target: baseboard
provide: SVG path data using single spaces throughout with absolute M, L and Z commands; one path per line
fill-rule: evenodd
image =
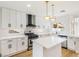
M 7 55 L 8 57 L 12 57 L 13 56 L 21 53 L 25 51 L 27 51 L 27 49 L 25 50 L 20 51 Z

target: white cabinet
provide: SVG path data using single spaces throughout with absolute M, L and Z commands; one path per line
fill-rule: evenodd
M 10 13 L 10 18 L 11 28 L 16 28 L 17 26 L 17 25 L 16 22 L 17 24 L 16 18 L 17 20 L 17 16 L 15 15 L 17 15 L 15 10 L 11 10 L 9 11 Z
M 68 49 L 73 50 L 75 50 L 75 42 L 73 38 L 70 38 L 66 41 L 68 41 Z
M 68 49 L 78 52 L 79 52 L 79 38 L 75 38 L 77 37 L 68 39 Z
M 8 26 L 10 18 L 10 13 L 8 8 L 0 8 L 0 24 L 1 26 L 0 27 L 5 28 L 10 28 Z
M 17 11 L 12 9 L 6 8 L 0 8 L 0 27 L 5 28 L 26 28 L 26 13 L 24 12 Z
M 1 56 L 5 56 L 9 54 L 9 49 L 8 44 L 5 44 L 8 42 L 5 42 L 1 41 L 1 47 L 0 51 L 1 49 L 1 54 L 0 52 Z
M 26 19 L 26 13 L 23 13 L 21 14 L 22 18 L 21 17 L 22 24 L 22 28 L 24 28 L 25 30 L 26 26 L 26 21 L 27 17 Z
M 9 9 L 6 8 L 2 8 L 2 28 L 8 28 L 9 20 L 10 20 L 9 17 L 10 16 Z
M 75 51 L 79 53 L 79 38 L 77 38 L 75 42 Z
M 21 13 L 17 11 L 17 21 L 16 19 L 17 23 L 17 28 L 21 28 Z
M 28 44 L 27 41 L 28 43 L 27 38 L 20 38 L 22 39 L 18 39 L 18 43 L 17 50 L 19 51 L 26 50 L 28 46 L 26 45 Z
M 5 8 L 0 8 L 1 9 L 0 12 L 3 14 L 1 15 L 0 16 L 1 18 L 2 16 L 1 21 L 1 27 L 3 28 L 7 28 L 11 27 L 12 28 L 16 28 L 16 11 L 11 9 Z
M 26 13 L 21 12 L 17 12 L 17 28 L 21 28 L 25 29 L 26 27 Z
M 21 52 L 25 50 L 27 50 L 28 46 L 27 45 L 28 43 L 27 39 L 28 41 L 27 37 L 20 37 L 22 38 L 17 38 L 11 39 L 13 38 L 9 39 L 0 40 L 0 56 L 10 56 L 16 54 L 17 52 Z
M 1 43 L 1 54 L 2 56 L 6 56 L 15 52 L 16 52 L 16 39 L 8 39 L 6 40 L 2 40 Z

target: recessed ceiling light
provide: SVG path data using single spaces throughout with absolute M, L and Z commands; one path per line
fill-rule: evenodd
M 31 7 L 31 4 L 27 4 L 27 7 Z

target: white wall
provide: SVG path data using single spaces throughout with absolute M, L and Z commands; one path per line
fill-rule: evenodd
M 0 26 L 1 28 L 2 20 L 2 9 L 0 7 Z

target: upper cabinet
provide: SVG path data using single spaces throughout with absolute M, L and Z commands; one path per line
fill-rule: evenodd
M 2 8 L 0 12 L 2 12 L 2 16 L 1 14 L 2 18 L 1 20 L 2 20 L 1 26 L 2 25 L 1 27 L 4 28 L 8 28 L 8 27 L 10 23 L 9 24 L 10 18 L 10 14 L 9 9 L 5 8 Z
M 26 13 L 21 12 L 17 12 L 17 28 L 26 28 Z
M 21 13 L 17 11 L 17 28 L 21 28 Z
M 27 25 L 26 20 L 27 20 L 26 17 L 26 13 L 21 13 L 21 28 L 26 28 L 26 23 Z
M 17 16 L 15 15 L 17 15 L 15 10 L 11 10 L 9 11 L 10 13 L 10 20 L 11 28 L 16 28 L 17 27 L 17 23 L 16 25 L 17 21 Z
M 4 8 L 0 8 L 0 27 L 5 28 L 22 28 L 20 29 L 25 28 L 26 28 L 26 21 L 27 17 L 26 19 L 26 13 L 18 11 L 12 9 Z

